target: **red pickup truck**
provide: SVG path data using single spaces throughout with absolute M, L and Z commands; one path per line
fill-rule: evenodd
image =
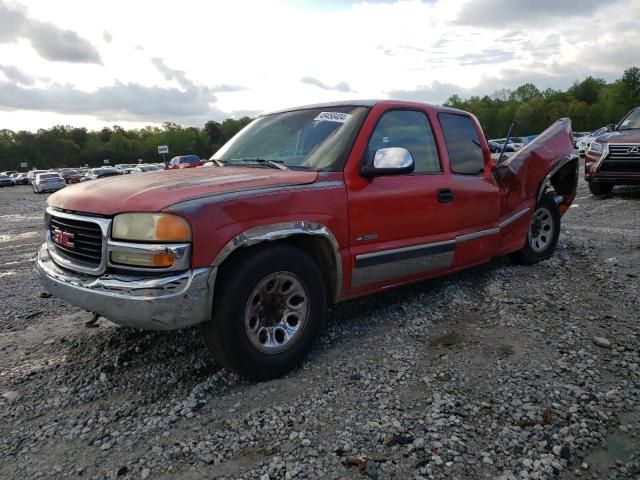
M 329 304 L 464 269 L 510 253 L 519 262 L 533 264 L 552 255 L 558 241 L 560 219 L 575 197 L 579 165 L 573 149 L 570 120 L 561 118 L 526 147 L 497 165 L 476 119 L 464 111 L 399 101 L 355 101 L 308 106 L 264 115 L 248 125 L 211 158 L 218 167 L 176 170 L 113 178 L 71 186 L 49 197 L 46 213 L 46 239 L 37 256 L 37 269 L 45 288 L 58 297 L 119 324 L 144 329 L 174 329 L 201 323 L 213 357 L 227 368 L 251 379 L 265 379 L 279 376 L 296 367 L 320 332 Z

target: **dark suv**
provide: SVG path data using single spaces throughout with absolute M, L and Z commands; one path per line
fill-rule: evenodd
M 182 156 L 177 156 L 172 158 L 167 165 L 167 169 L 178 169 L 199 167 L 199 166 L 203 165 L 204 161 L 200 159 L 200 157 L 196 155 L 184 155 Z
M 585 159 L 585 179 L 588 183 L 591 194 L 598 195 L 610 193 L 615 185 L 640 185 L 640 107 L 636 107 L 625 116 L 610 132 L 599 137 L 591 143 Z

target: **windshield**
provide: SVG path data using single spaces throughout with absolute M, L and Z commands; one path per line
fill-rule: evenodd
M 625 130 L 635 130 L 640 129 L 640 107 L 631 112 L 620 124 L 618 130 L 622 131 Z
M 42 179 L 53 178 L 60 178 L 58 174 L 39 174 L 38 177 Z
M 342 169 L 352 144 L 368 110 L 366 107 L 340 106 L 299 110 L 273 114 L 258 118 L 241 131 L 211 157 L 216 160 L 229 164 L 238 164 L 244 162 L 276 161 L 289 168 L 296 168 L 320 171 L 338 171 Z

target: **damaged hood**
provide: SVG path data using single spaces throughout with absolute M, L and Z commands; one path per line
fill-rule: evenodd
M 50 206 L 70 211 L 109 215 L 124 212 L 160 211 L 169 206 L 187 200 L 221 194 L 258 189 L 308 184 L 316 181 L 318 174 L 314 172 L 244 167 L 203 167 L 197 168 L 161 171 L 150 173 L 123 175 L 84 182 L 66 187 L 49 197 L 48 202 Z

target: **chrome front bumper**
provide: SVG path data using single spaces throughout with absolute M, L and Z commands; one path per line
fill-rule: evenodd
M 96 313 L 118 324 L 135 328 L 150 330 L 172 330 L 197 324 L 211 319 L 213 292 L 213 285 L 217 271 L 216 267 L 195 269 L 172 275 L 162 274 L 155 278 L 146 276 L 105 274 L 97 277 L 79 274 L 60 268 L 51 258 L 47 245 L 43 244 L 38 252 L 36 267 L 42 285 L 51 294 L 85 310 Z

